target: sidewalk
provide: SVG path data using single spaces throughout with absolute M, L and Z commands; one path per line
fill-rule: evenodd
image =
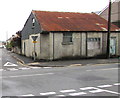
M 87 59 L 73 60 L 68 60 L 64 61 L 66 60 L 60 61 L 42 61 L 36 62 L 38 61 L 35 62 L 30 58 L 17 54 L 13 53 L 11 53 L 12 58 L 13 57 L 21 63 L 26 66 L 35 66 L 39 67 L 37 66 L 42 67 L 61 67 L 74 66 L 78 66 L 91 65 L 100 64 L 115 63 L 120 63 L 120 59 L 116 58 L 104 59 Z

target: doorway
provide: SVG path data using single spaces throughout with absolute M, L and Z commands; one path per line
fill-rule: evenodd
M 110 40 L 110 55 L 112 56 L 116 55 L 116 37 L 111 37 Z

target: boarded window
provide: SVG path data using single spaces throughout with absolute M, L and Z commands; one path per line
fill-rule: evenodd
M 88 38 L 87 41 L 88 48 L 89 50 L 96 49 L 100 49 L 100 38 Z
M 63 33 L 63 44 L 69 44 L 73 42 L 72 39 L 72 33 Z

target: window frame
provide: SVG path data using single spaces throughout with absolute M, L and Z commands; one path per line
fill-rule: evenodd
M 73 33 L 69 32 L 65 32 L 64 34 L 63 32 L 63 40 L 62 44 L 65 45 L 69 45 L 73 44 Z
M 101 49 L 101 38 L 99 37 L 95 37 L 93 38 L 87 38 L 87 46 L 88 50 Z M 98 47 L 94 46 L 97 44 L 98 44 Z M 92 44 L 92 48 L 91 46 Z M 91 44 L 91 45 L 90 46 L 90 44 Z
M 35 18 L 32 18 L 32 29 L 36 28 L 35 27 Z

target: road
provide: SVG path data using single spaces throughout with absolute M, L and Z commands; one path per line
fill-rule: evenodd
M 120 94 L 119 90 L 118 92 L 118 87 L 120 86 L 120 82 L 118 80 L 119 70 L 120 70 L 117 63 L 107 64 L 101 64 L 82 66 L 62 67 L 56 68 L 58 67 L 31 67 L 23 66 L 18 64 L 17 61 L 13 60 L 13 58 L 9 57 L 11 55 L 7 54 L 1 59 L 6 59 L 8 57 L 10 58 L 6 61 L 8 61 L 14 64 L 18 65 L 17 67 L 16 69 L 16 66 L 12 66 L 11 70 L 8 69 L 10 69 L 9 66 L 2 70 L 1 69 L 2 75 L 0 78 L 1 80 L 2 78 L 2 86 L 1 84 L 2 91 L 2 95 L 0 96 L 21 96 L 20 98 L 23 96 L 49 96 L 53 97 L 55 96 L 59 97 L 70 96 L 119 96 Z M 3 60 L 5 63 L 1 63 L 3 64 L 7 64 L 4 60 Z
M 11 52 L 6 50 L 7 49 L 0 49 L 0 54 L 1 66 L 0 67 L 2 71 L 2 69 L 6 70 L 12 68 L 18 68 L 22 66 L 15 60 L 17 59 L 15 59 L 11 56 Z

